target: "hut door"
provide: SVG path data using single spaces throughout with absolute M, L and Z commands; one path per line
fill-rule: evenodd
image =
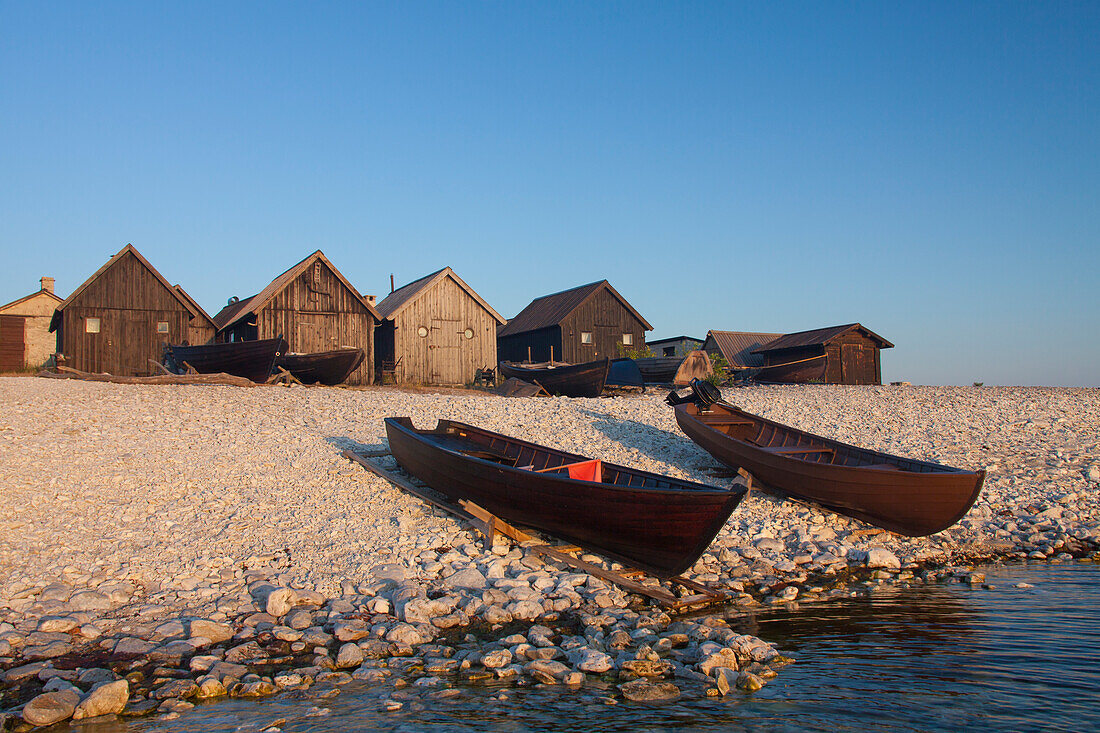
M 113 346 L 119 360 L 118 369 L 121 376 L 140 376 L 152 373 L 153 367 L 148 362 L 149 357 L 160 360 L 161 354 L 153 345 L 156 326 L 155 315 L 153 321 L 143 312 L 127 312 L 122 316 L 122 330 L 119 343 Z
M 863 356 L 863 347 L 858 344 L 841 344 L 842 369 L 841 384 L 867 384 L 864 374 L 863 367 L 865 360 Z
M 474 376 L 472 374 L 467 376 L 462 374 L 461 344 L 462 329 L 459 321 L 432 318 L 428 340 L 428 370 L 429 382 L 441 384 L 464 384 Z
M 313 353 L 327 350 L 331 347 L 324 343 L 322 317 L 299 314 L 297 326 L 297 340 L 289 345 L 292 350 L 302 353 Z
M 10 372 L 21 371 L 25 365 L 25 320 L 24 316 L 2 315 L 0 319 L 0 372 Z

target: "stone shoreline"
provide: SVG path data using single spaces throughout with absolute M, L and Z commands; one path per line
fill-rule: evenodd
M 138 386 L 12 377 L 0 380 L 0 482 L 6 500 L 0 533 L 0 727 L 25 729 L 71 718 L 157 713 L 176 717 L 197 699 L 223 696 L 256 697 L 315 686 L 334 692 L 353 678 L 377 686 L 380 710 L 399 710 L 411 700 L 453 696 L 456 681 L 509 680 L 516 684 L 612 685 L 608 699 L 652 700 L 757 689 L 790 660 L 765 641 L 735 632 L 720 616 L 680 620 L 608 583 L 501 543 L 488 549 L 470 526 L 435 511 L 340 456 L 342 449 L 384 446 L 383 416 L 410 415 L 422 427 L 446 417 L 645 470 L 721 485 L 730 480 L 708 475 L 718 465 L 680 433 L 660 391 L 608 399 L 510 399 L 466 392 L 416 393 L 387 388 L 340 389 Z M 869 592 L 884 585 L 959 579 L 981 585 L 970 564 L 993 557 L 1066 558 L 1091 555 L 1100 543 L 1100 389 L 800 386 L 727 389 L 725 398 L 757 414 L 871 448 L 990 472 L 982 496 L 959 525 L 928 538 L 905 538 L 811 507 L 751 493 L 687 577 L 731 591 L 736 611 Z

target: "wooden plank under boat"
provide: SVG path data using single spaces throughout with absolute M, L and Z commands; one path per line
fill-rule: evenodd
M 186 371 L 185 362 L 200 373 L 225 373 L 243 377 L 255 382 L 264 383 L 270 375 L 276 357 L 287 350 L 287 342 L 282 338 L 207 344 L 195 346 L 181 345 L 169 345 L 165 347 L 165 366 L 178 374 Z
M 707 548 L 747 491 L 743 486 L 722 489 L 593 460 L 454 421 L 440 420 L 434 430 L 417 430 L 407 416 L 384 419 L 390 450 L 400 466 L 430 487 L 456 500 L 467 499 L 509 522 L 539 529 L 553 536 L 666 579 L 687 570 Z
M 276 359 L 275 366 L 285 369 L 301 382 L 307 384 L 319 383 L 324 385 L 333 386 L 341 384 L 361 365 L 365 356 L 364 350 L 357 347 L 344 347 L 338 349 L 321 352 L 305 353 L 284 353 Z
M 735 469 L 745 468 L 767 486 L 792 498 L 817 503 L 832 510 L 907 536 L 922 536 L 942 531 L 962 518 L 979 495 L 986 471 L 969 471 L 860 448 L 771 421 L 722 402 L 705 407 L 689 402 L 674 406 L 677 423 L 688 437 L 723 463 Z
M 657 357 L 641 358 L 635 360 L 646 384 L 671 384 L 676 376 L 677 371 L 684 360 L 684 356 L 674 356 L 672 357 Z
M 513 362 L 501 362 L 499 366 L 502 374 L 507 377 L 513 377 L 529 383 L 537 383 L 551 394 L 572 397 L 598 397 L 603 390 L 609 367 L 609 359 L 605 358 L 600 360 L 579 364 L 570 364 L 561 362 L 524 364 Z

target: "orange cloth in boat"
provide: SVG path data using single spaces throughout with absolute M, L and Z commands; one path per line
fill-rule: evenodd
M 592 460 L 578 463 L 567 466 L 567 470 L 570 478 L 580 480 L 598 482 L 602 482 L 602 465 L 599 459 Z

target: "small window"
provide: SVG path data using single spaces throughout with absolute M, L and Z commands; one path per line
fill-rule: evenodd
M 168 322 L 162 322 L 157 322 L 157 333 L 162 334 L 169 334 L 169 326 Z
M 100 319 L 95 317 L 87 317 L 85 320 L 85 333 L 100 333 Z
M 581 332 L 581 344 L 591 344 L 593 341 L 591 332 Z
M 622 336 L 622 344 L 628 346 L 633 345 L 633 333 L 624 333 Z
M 423 337 L 421 338 L 427 337 L 428 333 L 428 328 L 424 326 L 419 326 L 417 330 L 418 336 Z
M 468 340 L 473 339 L 474 335 L 474 331 L 470 328 L 466 328 L 463 332 L 464 338 Z
M 663 352 L 663 356 L 670 357 L 675 356 L 675 347 L 664 347 Z

